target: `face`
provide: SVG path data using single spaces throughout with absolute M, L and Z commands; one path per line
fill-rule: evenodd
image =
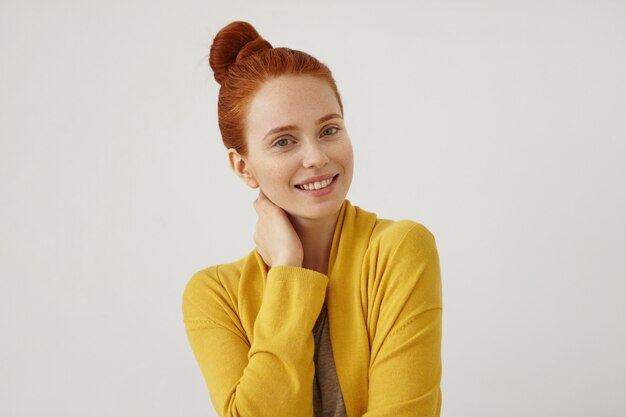
M 248 111 L 246 129 L 248 156 L 243 158 L 233 149 L 228 149 L 232 169 L 252 188 L 260 188 L 271 201 L 293 216 L 312 219 L 330 216 L 339 210 L 349 190 L 353 173 L 353 152 L 352 145 L 342 118 L 340 106 L 330 86 L 325 82 L 311 76 L 282 76 L 265 83 L 252 99 Z M 322 190 L 311 192 L 299 189 L 296 185 L 306 183 L 309 178 L 337 174 L 326 193 Z M 285 129 L 276 129 L 289 126 Z

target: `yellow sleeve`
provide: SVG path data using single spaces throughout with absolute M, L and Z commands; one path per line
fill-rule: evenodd
M 185 288 L 182 305 L 185 327 L 189 342 L 202 373 L 214 407 L 220 417 L 251 416 L 313 416 L 314 346 L 313 327 L 324 301 L 328 277 L 318 271 L 292 266 L 278 266 L 269 270 L 260 308 L 254 325 L 251 345 L 238 318 L 232 299 L 220 283 L 217 266 L 195 273 Z
M 382 257 L 377 260 L 378 266 L 374 279 L 379 303 L 378 319 L 371 347 L 368 398 L 368 412 L 362 417 L 406 417 L 410 416 L 427 417 L 436 417 L 440 415 L 442 396 L 440 387 L 441 375 L 442 295 L 439 259 L 434 237 L 426 227 L 412 221 L 413 226 L 409 228 L 397 228 L 403 234 L 399 242 L 386 250 L 381 251 Z

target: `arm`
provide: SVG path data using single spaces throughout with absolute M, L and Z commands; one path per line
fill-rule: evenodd
M 200 273 L 194 275 L 187 286 L 183 296 L 183 315 L 189 342 L 204 377 L 213 405 L 220 417 L 251 416 L 313 416 L 314 344 L 312 329 L 323 304 L 328 277 L 316 271 L 294 266 L 277 266 L 269 269 L 261 305 L 254 325 L 252 343 L 250 344 L 228 295 L 220 283 L 216 268 L 210 270 L 213 276 L 208 278 Z
M 414 223 L 399 242 L 385 254 L 383 250 L 382 271 L 376 271 L 377 291 L 382 301 L 371 346 L 368 399 L 368 410 L 363 417 L 406 417 L 410 416 L 427 417 L 439 417 L 441 408 L 441 351 L 442 297 L 439 258 L 433 235 L 422 225 Z

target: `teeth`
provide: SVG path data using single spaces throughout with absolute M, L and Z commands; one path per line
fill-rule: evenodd
M 328 179 L 320 182 L 316 182 L 309 184 L 302 185 L 298 185 L 299 188 L 307 190 L 315 190 L 323 188 L 327 186 L 332 182 L 334 177 L 332 177 Z

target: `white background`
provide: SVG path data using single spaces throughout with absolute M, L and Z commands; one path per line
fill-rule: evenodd
M 426 2 L 162 1 L 0 1 L 0 415 L 10 417 L 51 416 L 215 416 L 200 372 L 187 341 L 181 315 L 182 288 L 193 273 L 210 265 L 237 260 L 254 248 L 255 192 L 230 171 L 217 123 L 217 86 L 207 61 L 211 41 L 220 28 L 234 20 L 248 20 L 272 45 L 304 50 L 330 66 L 344 100 L 346 125 L 355 150 L 355 170 L 349 201 L 386 219 L 411 219 L 427 226 L 436 237 L 441 263 L 444 302 L 443 341 L 442 416 L 626 416 L 626 213 L 626 1 L 430 1 Z

